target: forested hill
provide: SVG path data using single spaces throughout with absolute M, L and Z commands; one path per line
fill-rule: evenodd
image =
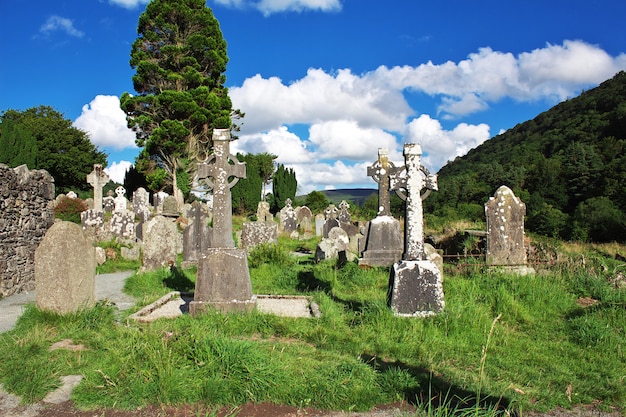
M 508 185 L 527 205 L 526 228 L 537 233 L 571 239 L 604 241 L 609 240 L 626 241 L 625 213 L 626 203 L 626 72 L 621 72 L 597 87 L 559 104 L 547 111 L 487 141 L 467 154 L 448 163 L 439 172 L 439 192 L 432 194 L 425 202 L 427 211 L 440 216 L 455 216 L 484 220 L 484 204 L 500 185 Z

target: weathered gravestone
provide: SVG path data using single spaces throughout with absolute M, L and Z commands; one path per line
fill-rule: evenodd
M 312 232 L 312 220 L 313 218 L 311 210 L 306 206 L 302 206 L 297 208 L 296 209 L 296 213 L 298 228 L 302 233 L 306 234 Z
M 128 205 L 128 201 L 125 196 L 126 191 L 122 186 L 118 186 L 115 191 L 116 195 L 114 202 L 116 203 L 109 223 L 110 230 L 113 235 L 125 239 L 135 239 L 135 225 L 134 221 L 135 215 L 133 211 L 127 209 Z
M 182 267 L 185 268 L 192 265 L 196 265 L 202 255 L 211 245 L 211 241 L 212 231 L 209 225 L 210 217 L 206 210 L 206 205 L 194 200 L 187 215 L 190 222 L 188 226 L 183 231 L 183 262 Z
M 256 217 L 257 215 L 257 221 L 260 222 L 273 221 L 273 216 L 271 212 L 270 211 L 270 206 L 268 202 L 262 201 L 258 203 L 257 212 Z
M 50 311 L 60 314 L 70 313 L 93 305 L 95 301 L 95 279 L 96 265 L 95 250 L 91 243 L 83 234 L 81 226 L 71 222 L 61 221 L 55 223 L 47 232 L 35 252 L 35 266 L 36 304 L 39 309 Z
M 232 235 L 232 202 L 231 189 L 239 179 L 246 177 L 246 166 L 230 153 L 230 129 L 215 129 L 213 133 L 214 153 L 208 160 L 198 165 L 198 178 L 205 181 L 208 186 L 213 189 L 213 226 L 212 245 L 198 261 L 197 278 L 194 299 L 190 304 L 190 315 L 197 316 L 208 308 L 214 308 L 222 311 L 254 309 L 257 297 L 253 296 L 246 251 L 235 247 Z
M 169 196 L 166 192 L 162 191 L 159 191 L 153 195 L 154 207 L 156 215 L 157 214 L 162 214 L 163 210 L 163 206 L 165 199 L 165 198 Z
M 168 217 L 178 217 L 180 213 L 179 214 L 178 207 L 178 202 L 175 196 L 168 195 L 164 198 L 162 209 L 162 215 Z
M 487 248 L 486 261 L 488 265 L 511 267 L 510 269 L 518 268 L 520 273 L 532 273 L 531 269 L 526 267 L 527 261 L 527 255 L 524 243 L 524 218 L 526 211 L 525 203 L 515 196 L 512 190 L 505 186 L 501 186 L 485 205 L 485 209 L 487 228 Z
M 115 207 L 115 203 L 114 196 L 113 198 L 114 193 L 112 190 L 108 190 L 107 195 L 107 196 L 103 198 L 103 208 L 104 212 L 110 213 L 114 211 Z
M 328 237 L 328 234 L 332 228 L 336 227 L 340 227 L 340 223 L 338 219 L 338 211 L 335 205 L 331 203 L 324 211 L 325 220 L 322 229 L 322 238 Z
M 391 184 L 392 189 L 406 189 L 405 250 L 402 260 L 394 264 L 390 272 L 389 304 L 395 315 L 410 317 L 424 317 L 436 314 L 442 311 L 445 305 L 442 281 L 442 273 L 434 262 L 427 259 L 424 248 L 422 199 L 432 190 L 437 190 L 437 180 L 436 175 L 431 175 L 426 168 L 421 165 L 421 147 L 417 144 L 405 144 L 404 149 L 406 177 L 394 179 Z M 424 189 L 428 189 L 424 196 L 420 193 Z
M 272 217 L 262 214 L 266 208 L 269 214 L 269 204 L 265 202 L 259 202 L 257 212 L 257 222 L 247 222 L 242 224 L 241 243 L 241 247 L 246 250 L 251 250 L 254 246 L 265 243 L 272 244 L 276 244 L 278 236 L 278 224 L 272 220 Z
M 138 218 L 140 222 L 147 222 L 150 218 L 151 214 L 149 202 L 149 193 L 143 187 L 139 187 L 134 191 L 132 199 L 132 203 L 133 211 Z
M 315 217 L 315 228 L 316 236 L 323 236 L 323 231 L 325 220 L 325 215 L 321 213 L 317 213 Z
M 103 199 L 102 190 L 104 186 L 108 183 L 109 177 L 103 169 L 102 165 L 98 164 L 93 164 L 93 171 L 87 175 L 87 181 L 94 189 L 93 209 L 99 211 L 103 211 Z
M 399 221 L 391 216 L 390 205 L 390 179 L 398 177 L 406 167 L 397 167 L 389 161 L 387 149 L 379 148 L 377 162 L 367 168 L 367 174 L 373 178 L 378 184 L 378 191 L 379 209 L 376 218 L 369 222 L 367 234 L 367 239 L 363 256 L 359 261 L 359 265 L 374 266 L 389 266 L 401 259 L 403 248 L 402 238 Z
M 177 256 L 177 249 L 179 238 L 179 233 L 176 224 L 171 220 L 161 215 L 157 215 L 144 224 L 143 230 L 142 263 L 142 271 L 153 271 L 170 266 L 176 266 Z
M 290 235 L 295 232 L 297 232 L 297 221 L 296 212 L 292 205 L 292 201 L 289 197 L 285 202 L 285 206 L 280 210 L 279 215 L 279 222 L 280 220 L 279 230 L 283 233 Z
M 334 227 L 329 231 L 328 236 L 322 239 L 317 245 L 314 258 L 315 262 L 319 262 L 323 260 L 333 259 L 337 259 L 341 262 L 351 261 L 354 259 L 354 255 L 349 251 L 350 240 L 346 232 L 340 227 Z

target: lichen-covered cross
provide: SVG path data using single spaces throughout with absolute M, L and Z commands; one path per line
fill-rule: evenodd
M 373 178 L 378 184 L 378 197 L 379 203 L 378 216 L 391 216 L 390 205 L 390 179 L 406 168 L 402 167 L 397 167 L 389 160 L 387 148 L 378 148 L 378 160 L 371 166 L 367 168 L 367 175 Z
M 203 180 L 213 191 L 213 226 L 212 247 L 235 247 L 232 232 L 232 203 L 231 188 L 237 183 L 240 178 L 246 178 L 246 164 L 239 161 L 235 156 L 230 154 L 229 146 L 231 138 L 230 129 L 213 129 L 213 153 L 207 160 L 198 164 L 197 175 L 199 180 Z

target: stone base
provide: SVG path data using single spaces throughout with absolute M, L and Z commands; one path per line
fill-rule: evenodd
M 400 260 L 402 256 L 403 248 L 402 236 L 400 230 L 400 225 L 398 220 L 390 216 L 378 216 L 370 222 L 367 237 L 366 249 L 363 253 L 363 257 L 359 261 L 359 265 L 368 266 L 389 266 Z
M 394 264 L 390 272 L 389 305 L 396 316 L 413 317 L 426 317 L 434 315 L 443 311 L 445 305 L 442 281 L 442 273 L 432 261 L 424 260 L 416 261 L 402 260 Z
M 197 278 L 194 296 L 194 301 L 190 303 L 190 312 L 193 317 L 210 307 L 221 311 L 246 310 L 255 306 L 256 301 L 252 293 L 246 251 L 238 248 L 209 248 L 198 261 Z
M 189 305 L 189 312 L 192 317 L 196 317 L 212 309 L 225 313 L 230 312 L 251 312 L 256 308 L 257 300 L 255 295 L 250 300 L 238 301 L 240 300 L 235 300 L 220 302 L 191 301 Z

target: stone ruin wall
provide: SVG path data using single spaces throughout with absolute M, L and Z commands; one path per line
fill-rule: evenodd
M 54 222 L 54 197 L 55 191 L 53 178 L 46 170 L 35 170 L 29 171 L 27 167 L 23 165 L 16 168 L 10 168 L 0 163 L 0 299 L 18 292 L 35 290 L 34 273 L 34 259 L 35 251 L 45 233 Z

